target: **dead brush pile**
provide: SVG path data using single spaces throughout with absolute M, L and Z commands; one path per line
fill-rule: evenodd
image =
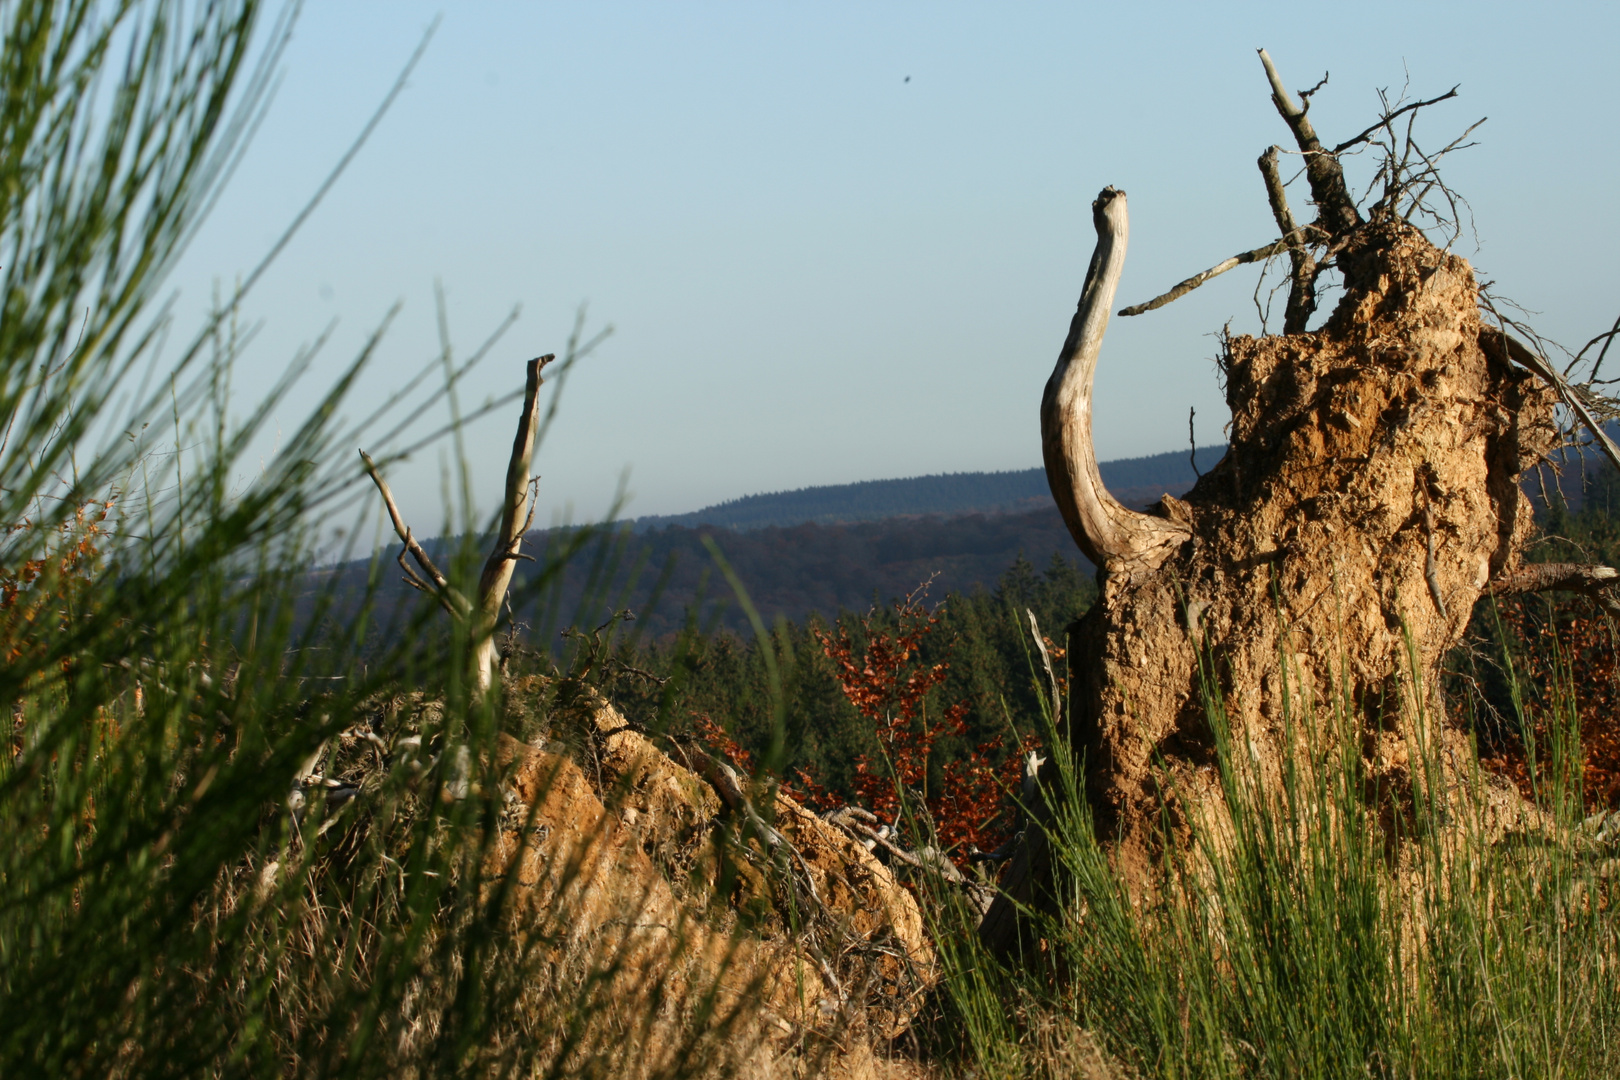
M 914 1066 L 876 1053 L 905 1031 L 937 977 L 937 963 L 916 900 L 856 838 L 780 794 L 758 789 L 697 747 L 664 740 L 668 754 L 587 687 L 532 676 L 508 685 L 507 694 L 543 717 L 543 732 L 527 744 L 502 733 L 488 754 L 445 739 L 444 706 L 417 693 L 383 699 L 303 764 L 287 807 L 289 844 L 266 859 L 246 862 L 220 883 L 199 921 L 215 927 L 235 918 L 294 924 L 293 932 L 269 936 L 242 984 L 269 975 L 264 1017 L 287 1063 L 360 1049 L 409 1072 L 445 1054 L 469 993 L 500 1019 L 495 1040 L 457 1050 L 462 1065 L 498 1072 L 521 1061 L 543 1073 L 627 1077 L 669 1075 L 800 1075 L 806 1070 L 906 1076 Z M 417 968 L 395 1000 L 350 1013 L 323 974 L 335 964 L 362 972 L 398 964 L 399 930 L 416 937 Z M 412 884 L 425 879 L 437 900 L 425 910 Z

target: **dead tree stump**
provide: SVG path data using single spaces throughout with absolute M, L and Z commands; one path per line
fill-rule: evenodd
M 1098 244 L 1071 331 L 1042 402 L 1043 444 L 1052 490 L 1078 545 L 1100 567 L 1101 598 L 1070 630 L 1068 736 L 1082 762 L 1085 789 L 1098 833 L 1133 894 L 1148 889 L 1164 845 L 1185 832 L 1191 802 L 1218 804 L 1222 794 L 1201 682 L 1201 654 L 1229 721 L 1232 746 L 1253 760 L 1264 783 L 1278 783 L 1285 758 L 1285 696 L 1294 731 L 1330 739 L 1337 701 L 1359 716 L 1364 766 L 1383 794 L 1380 814 L 1399 814 L 1414 781 L 1403 724 L 1419 723 L 1448 770 L 1467 760 L 1466 735 L 1446 718 L 1439 692 L 1441 659 L 1461 640 L 1476 600 L 1499 578 L 1516 571 L 1532 518 L 1519 478 L 1557 441 L 1554 388 L 1511 360 L 1502 332 L 1481 324 L 1479 290 L 1469 265 L 1392 212 L 1363 216 L 1347 202 L 1342 174 L 1313 158 L 1310 179 L 1320 219 L 1260 251 L 1297 253 L 1299 235 L 1312 235 L 1344 278 L 1345 293 L 1325 326 L 1315 331 L 1227 339 L 1221 362 L 1232 420 L 1227 456 L 1180 501 L 1167 496 L 1151 515 L 1131 511 L 1110 498 L 1098 478 L 1089 429 L 1091 381 L 1129 231 L 1123 193 L 1106 188 L 1094 205 Z M 980 931 L 993 948 L 1011 949 L 1020 937 L 1019 905 L 1049 903 L 1050 862 L 1040 830 L 1032 829 Z M 1303 149 L 1329 158 L 1298 107 L 1277 101 Z M 1321 273 L 1317 261 L 1294 257 L 1295 272 Z

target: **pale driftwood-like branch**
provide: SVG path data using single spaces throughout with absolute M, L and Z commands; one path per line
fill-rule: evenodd
M 380 492 L 394 529 L 406 548 L 440 588 L 448 587 L 448 582 L 417 542 L 412 537 L 411 531 L 403 519 L 388 485 L 381 475 L 370 455 L 362 449 L 359 453 L 366 471 Z
M 388 486 L 370 455 L 361 449 L 360 454 L 366 471 L 373 481 L 382 496 L 392 524 L 403 545 L 399 561 L 406 574 L 406 583 L 433 595 L 453 618 L 465 618 L 471 609 L 471 605 L 448 581 L 414 537 L 412 531 L 405 523 Z M 430 580 L 421 579 L 403 559 L 407 551 Z
M 1493 351 L 1519 364 L 1540 377 L 1557 391 L 1561 399 L 1576 415 L 1579 420 L 1589 431 L 1614 468 L 1620 469 L 1620 448 L 1608 435 L 1577 392 L 1550 363 L 1508 333 L 1495 327 L 1485 326 L 1480 330 L 1480 345 L 1488 352 Z
M 1044 638 L 1032 609 L 1026 607 L 1026 614 L 1035 644 L 1048 680 L 1051 706 L 1051 716 L 1055 725 L 1061 725 L 1063 712 L 1061 688 Z
M 1346 184 L 1340 164 L 1335 154 L 1323 147 L 1307 115 L 1307 109 L 1293 101 L 1268 53 L 1262 47 L 1258 53 L 1271 86 L 1274 105 L 1293 133 L 1299 149 L 1305 157 L 1306 172 L 1322 226 L 1333 236 L 1349 232 L 1362 224 L 1362 220 Z
M 753 830 L 772 858 L 783 855 L 799 866 L 809 898 L 823 914 L 827 910 L 815 885 L 809 865 L 797 847 L 764 819 L 755 807 L 741 778 L 730 766 L 696 747 L 675 743 L 687 767 L 707 781 L 729 810 L 742 816 Z
M 470 619 L 473 644 L 472 683 L 480 693 L 488 693 L 499 674 L 494 633 L 517 559 L 533 559 L 519 550 L 523 536 L 534 523 L 531 471 L 538 423 L 538 401 L 542 370 L 555 356 L 548 354 L 528 362 L 524 405 L 508 466 L 501 518 L 493 548 L 482 572 L 475 601 L 470 601 L 453 587 L 416 540 L 403 519 L 390 490 L 372 458 L 363 450 L 359 451 L 366 470 L 382 496 L 394 528 L 405 547 L 398 559 L 408 585 L 434 595 L 454 620 Z M 407 551 L 423 572 L 414 571 L 404 558 Z
M 1580 592 L 1600 603 L 1611 616 L 1620 616 L 1620 597 L 1616 596 L 1614 587 L 1620 584 L 1620 571 L 1607 566 L 1594 564 L 1560 564 L 1532 564 L 1492 581 L 1488 587 L 1487 594 L 1496 598 L 1553 590 Z
M 1496 579 L 1489 586 L 1490 594 L 1497 597 L 1554 589 L 1580 590 L 1620 583 L 1620 571 L 1604 565 L 1594 564 L 1547 563 L 1528 565 L 1513 573 Z
M 1497 598 L 1549 590 L 1588 591 L 1620 584 L 1620 571 L 1604 565 L 1593 564 L 1546 563 L 1528 565 L 1510 574 L 1504 575 L 1491 582 L 1487 590 L 1488 594 Z
M 1316 307 L 1315 279 L 1317 270 L 1316 260 L 1303 240 L 1288 203 L 1279 167 L 1280 148 L 1274 145 L 1260 156 L 1258 165 L 1263 177 L 1274 218 L 1288 246 L 1292 270 L 1292 277 L 1284 324 L 1284 334 L 1303 333 Z
M 1098 567 L 1132 573 L 1155 568 L 1190 536 L 1191 530 L 1184 524 L 1127 510 L 1108 493 L 1100 478 L 1091 437 L 1091 395 L 1096 364 L 1126 252 L 1129 228 L 1125 193 L 1108 186 L 1092 205 L 1098 238 L 1077 310 L 1053 372 L 1047 383 L 1041 405 L 1042 450 L 1048 481 L 1065 523 L 1080 548 Z
M 860 807 L 847 806 L 823 816 L 823 820 L 843 830 L 871 852 L 881 848 L 893 859 L 917 871 L 938 876 L 943 882 L 962 889 L 983 917 L 995 897 L 995 889 L 979 881 L 972 880 L 962 873 L 946 854 L 931 846 L 925 846 L 915 851 L 908 850 L 896 843 L 892 830 L 872 827 L 878 823 L 876 816 Z M 979 861 L 983 858 L 972 848 L 971 861 Z
M 494 631 L 511 581 L 523 536 L 534 519 L 531 476 L 539 413 L 539 392 L 544 367 L 555 358 L 552 353 L 527 362 L 524 402 L 509 461 L 500 522 L 492 550 L 480 577 L 477 599 L 473 612 L 474 684 L 481 691 L 486 691 L 494 684 L 498 671 Z

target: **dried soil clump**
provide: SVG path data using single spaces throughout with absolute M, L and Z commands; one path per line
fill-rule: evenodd
M 508 808 L 488 869 L 492 881 L 518 861 L 513 927 L 519 943 L 541 950 L 561 992 L 595 979 L 594 996 L 608 1014 L 636 1019 L 627 1038 L 643 1041 L 653 1057 L 689 1038 L 694 1008 L 737 1027 L 732 1044 L 755 1047 L 746 1071 L 768 1072 L 798 1058 L 859 1057 L 862 1075 L 890 1075 L 870 1049 L 904 1032 L 938 974 L 917 902 L 860 843 L 782 795 L 775 796 L 773 826 L 794 848 L 788 867 L 737 824 L 707 781 L 630 726 L 611 705 L 592 695 L 580 703 L 589 726 L 586 761 L 503 737 L 498 762 L 507 778 Z
M 1481 326 L 1476 282 L 1467 261 L 1437 249 L 1410 225 L 1368 225 L 1344 261 L 1348 290 L 1329 322 L 1315 333 L 1228 339 L 1222 362 L 1232 419 L 1229 453 L 1182 501 L 1166 497 L 1158 512 L 1190 525 L 1192 537 L 1181 551 L 1148 576 L 1107 579 L 1101 599 L 1073 629 L 1073 736 L 1086 755 L 1088 794 L 1120 866 L 1135 887 L 1147 884 L 1161 839 L 1162 806 L 1184 827 L 1188 800 L 1218 803 L 1214 742 L 1200 689 L 1200 646 L 1206 647 L 1237 751 L 1252 758 L 1266 787 L 1280 791 L 1287 703 L 1299 739 L 1332 740 L 1337 701 L 1363 720 L 1365 760 L 1391 816 L 1409 812 L 1413 746 L 1431 748 L 1448 771 L 1467 760 L 1463 733 L 1446 720 L 1437 677 L 1442 657 L 1460 641 L 1475 603 L 1492 577 L 1515 568 L 1532 519 L 1518 479 L 1554 442 L 1553 395 L 1530 374 L 1508 363 L 1497 331 Z

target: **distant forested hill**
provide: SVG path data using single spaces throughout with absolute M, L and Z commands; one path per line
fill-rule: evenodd
M 691 527 L 703 525 L 739 530 L 813 523 L 827 524 L 872 521 L 904 516 L 987 514 L 1032 510 L 1049 505 L 1051 499 L 1043 468 L 1029 470 L 946 474 L 804 488 L 793 491 L 746 496 L 683 515 L 641 517 L 633 523 L 637 532 L 674 524 Z M 1174 451 L 1141 458 L 1113 460 L 1098 465 L 1105 485 L 1127 506 L 1154 501 L 1163 493 L 1180 494 L 1196 481 L 1189 451 Z M 1199 472 L 1207 471 L 1224 455 L 1225 446 L 1206 446 L 1197 449 Z
M 934 576 L 930 596 L 937 601 L 949 593 L 992 587 L 1021 555 L 1040 570 L 1061 557 L 1087 576 L 1093 571 L 1075 547 L 1054 506 L 1013 514 L 904 518 L 830 525 L 811 523 L 737 531 L 674 525 L 636 534 L 628 530 L 597 537 L 520 617 L 538 629 L 598 623 L 609 611 L 627 607 L 637 612 L 643 633 L 655 639 L 679 630 L 690 614 L 700 625 L 716 621 L 748 637 L 748 624 L 703 540 L 712 537 L 768 625 L 780 615 L 798 623 L 814 612 L 830 619 L 843 611 L 861 611 L 907 593 Z M 566 536 L 543 537 L 542 544 L 559 544 Z
M 613 610 L 635 610 L 641 633 L 654 640 L 678 631 L 689 618 L 749 635 L 748 623 L 703 541 L 712 536 L 767 624 L 782 616 L 799 623 L 814 612 L 828 618 L 902 596 L 933 576 L 932 598 L 993 588 L 1020 556 L 1041 571 L 1058 558 L 1085 575 L 1093 572 L 1069 536 L 1051 499 L 1042 468 L 1021 471 L 955 474 L 820 487 L 742 498 L 689 514 L 644 518 L 594 533 L 571 561 L 516 613 L 534 640 L 552 642 L 562 627 L 597 625 Z M 1113 495 L 1131 507 L 1149 504 L 1164 493 L 1183 494 L 1196 480 L 1188 451 L 1101 463 L 1100 472 Z M 541 561 L 521 564 L 514 584 L 523 592 L 526 573 L 546 564 L 548 554 L 580 539 L 577 529 L 531 532 L 524 547 Z M 363 560 L 319 572 L 323 587 L 358 598 L 370 563 Z M 1207 472 L 1225 451 L 1213 445 L 1198 450 L 1199 469 Z M 449 558 L 443 540 L 425 544 L 438 557 Z M 382 555 L 389 568 L 399 548 L 393 544 Z M 402 585 L 391 603 L 415 598 Z
M 651 641 L 675 634 L 690 620 L 707 629 L 723 626 L 748 639 L 749 623 L 703 540 L 712 538 L 768 625 L 780 616 L 799 623 L 815 612 L 830 620 L 845 611 L 861 611 L 906 594 L 933 577 L 929 598 L 942 601 L 948 592 L 990 591 L 1020 556 L 1041 572 L 1059 558 L 1088 578 L 1094 570 L 1078 552 L 1049 496 L 1047 508 L 1019 513 L 950 517 L 898 517 L 881 521 L 826 525 L 813 523 L 735 531 L 710 526 L 670 525 L 639 533 L 625 527 L 588 534 L 557 529 L 529 534 L 524 547 L 539 561 L 520 564 L 514 579 L 516 614 L 532 644 L 556 646 L 561 628 L 598 626 L 612 611 L 628 608 L 636 613 L 638 632 Z M 317 592 L 333 600 L 335 612 L 352 608 L 364 593 L 371 564 L 367 559 L 313 572 L 311 603 Z M 400 605 L 427 601 L 398 580 L 396 543 L 381 554 L 380 624 L 386 625 L 404 613 Z M 584 540 L 581 549 L 545 582 L 532 577 L 564 546 Z M 451 562 L 444 544 L 428 545 L 438 562 Z
M 612 609 L 634 609 L 641 632 L 654 640 L 679 630 L 690 613 L 700 625 L 718 622 L 747 637 L 748 625 L 702 540 L 712 536 L 768 624 L 779 615 L 799 623 L 813 612 L 828 618 L 902 595 L 937 573 L 931 596 L 993 588 L 1020 555 L 1040 571 L 1060 558 L 1085 575 L 1093 572 L 1070 539 L 1038 471 L 962 474 L 822 487 L 735 500 L 691 514 L 638 520 L 592 534 L 576 557 L 517 613 L 535 642 L 554 642 L 561 627 L 597 625 Z M 1187 452 L 1102 463 L 1101 474 L 1115 496 L 1131 507 L 1152 503 L 1161 493 L 1183 494 L 1195 480 Z M 360 561 L 315 572 L 310 584 L 359 601 L 370 562 Z M 524 547 L 542 562 L 520 564 L 518 584 L 560 546 L 580 537 L 576 530 L 531 532 Z M 1579 510 L 1589 487 L 1607 504 L 1616 488 L 1583 481 L 1578 460 L 1566 464 L 1561 485 L 1571 512 Z M 382 554 L 384 607 L 418 598 L 396 580 L 394 544 Z M 1199 450 L 1200 470 L 1211 469 L 1223 450 L 1210 446 Z M 1540 479 L 1532 472 L 1524 484 L 1539 504 Z M 437 557 L 448 558 L 443 540 L 427 544 Z M 1561 480 L 1546 469 L 1549 490 L 1556 490 Z
M 953 474 L 820 487 L 741 498 L 686 515 L 638 519 L 626 530 L 596 538 L 583 558 L 576 559 L 527 617 L 533 626 L 585 625 L 622 606 L 637 611 L 644 633 L 656 638 L 679 629 L 688 612 L 746 633 L 747 624 L 702 541 L 711 534 L 768 624 L 779 615 L 798 622 L 815 612 L 828 618 L 906 594 L 936 574 L 931 596 L 992 588 L 1020 555 L 1041 570 L 1060 558 L 1089 576 L 1093 569 L 1077 551 L 1053 503 L 1042 468 L 1019 471 Z M 1146 505 L 1166 492 L 1182 495 L 1196 480 L 1188 451 L 1101 463 L 1100 471 L 1109 490 L 1126 505 Z M 1199 470 L 1208 471 L 1224 453 L 1223 445 L 1198 450 Z M 542 545 L 564 543 L 567 533 L 530 537 Z

